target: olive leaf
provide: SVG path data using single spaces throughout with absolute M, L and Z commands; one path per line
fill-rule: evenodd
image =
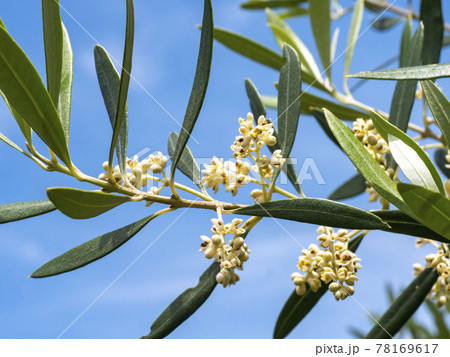
M 48 91 L 56 108 L 59 101 L 63 56 L 63 32 L 60 14 L 60 9 L 59 0 L 42 0 L 42 8 L 43 30 L 47 80 L 47 85 Z
M 380 166 L 380 165 L 354 135 L 347 126 L 343 123 L 332 113 L 324 109 L 326 119 L 331 130 L 338 141 L 342 149 L 347 155 L 357 169 L 377 192 L 404 212 L 413 216 L 412 212 L 404 202 L 394 183 Z
M 346 77 L 353 78 L 360 78 L 382 80 L 423 80 L 450 77 L 450 63 L 446 63 L 442 64 L 432 64 L 428 65 L 407 67 L 396 69 L 361 72 L 349 75 Z
M 211 0 L 204 0 L 204 11 L 202 23 L 199 53 L 194 81 L 182 126 L 172 160 L 171 176 L 171 180 L 174 180 L 175 171 L 198 117 L 205 97 L 208 84 L 211 66 L 213 43 L 213 16 Z
M 70 188 L 60 188 L 56 187 L 47 189 L 47 194 L 49 199 L 56 207 L 56 208 L 69 217 L 76 219 L 86 219 L 95 217 L 104 213 L 122 204 L 131 200 L 128 196 L 123 196 L 97 191 L 88 191 Z
M 5 102 L 9 110 L 13 116 L 17 123 L 19 127 L 27 142 L 30 144 L 32 143 L 32 134 L 31 129 L 29 125 L 23 118 L 9 103 L 6 97 L 0 89 L 0 94 Z M 0 27 L 1 27 L 6 31 L 6 27 L 3 22 L 1 18 L 0 19 Z
M 346 204 L 329 200 L 316 198 L 301 198 L 297 199 L 287 199 L 272 201 L 245 207 L 232 211 L 236 214 L 255 216 L 279 218 L 289 220 L 327 226 L 352 229 L 383 229 L 388 227 L 380 218 L 369 212 Z
M 429 81 L 422 81 L 420 82 L 424 95 L 424 96 L 436 122 L 440 129 L 446 142 L 448 148 L 450 148 L 450 103 L 441 91 L 433 82 L 428 80 Z
M 48 262 L 39 268 L 30 275 L 31 278 L 41 278 L 53 276 L 72 271 L 87 265 L 106 256 L 120 247 L 132 238 L 144 228 L 157 215 L 151 215 L 138 221 L 95 238 L 72 249 Z
M 120 87 L 120 76 L 116 69 L 107 52 L 102 46 L 96 45 L 94 49 L 95 67 L 100 88 L 110 121 L 113 129 L 115 124 Z M 120 170 L 124 176 L 126 169 L 126 159 L 128 135 L 128 111 L 125 105 L 124 114 L 116 145 L 116 154 L 118 159 Z
M 330 41 L 331 24 L 330 13 L 330 0 L 309 0 L 309 16 L 312 30 L 321 61 L 329 79 L 331 79 L 331 64 Z
M 386 223 L 390 226 L 383 229 L 385 231 L 393 233 L 404 234 L 416 237 L 420 237 L 430 239 L 441 242 L 445 243 L 449 240 L 425 226 L 421 223 L 402 212 L 398 210 L 382 210 L 380 211 L 370 211 L 374 214 L 382 219 Z
M 4 27 L 0 25 L 0 66 L 2 69 L 0 72 L 0 90 L 6 98 L 9 104 L 28 124 L 37 134 L 64 163 L 70 167 L 72 166 L 70 158 L 64 130 L 61 121 L 50 96 L 45 88 L 37 71 L 21 48 L 17 44 L 8 33 Z
M 42 0 L 42 8 L 44 43 L 48 91 L 61 120 L 67 142 L 69 141 L 71 97 L 73 76 L 73 55 L 69 37 L 66 29 L 61 21 L 59 0 Z
M 304 3 L 308 1 L 306 0 L 250 0 L 246 2 L 241 4 L 241 8 L 246 9 L 257 9 L 276 8 L 283 7 L 281 8 L 290 7 L 294 7 L 302 3 Z
M 33 159 L 33 158 L 29 153 L 25 151 L 15 143 L 1 133 L 0 134 L 0 140 L 4 142 L 11 147 L 28 157 L 28 158 Z
M 301 113 L 307 115 L 317 115 L 313 112 L 326 108 L 334 113 L 342 120 L 349 121 L 354 121 L 358 118 L 370 118 L 369 112 L 356 109 L 350 106 L 343 105 L 339 103 L 328 100 L 305 91 L 301 91 Z M 270 108 L 277 108 L 278 99 L 274 96 L 268 96 L 262 95 L 261 98 L 263 104 Z
M 214 30 L 214 39 L 228 48 L 233 51 L 256 62 L 276 70 L 280 70 L 285 61 L 281 55 L 253 40 L 233 32 L 223 29 L 215 27 Z M 328 92 L 328 89 L 323 83 L 318 81 L 312 76 L 306 73 L 303 76 L 303 80 L 314 87 Z
M 445 166 L 448 165 L 448 161 L 447 161 L 446 157 L 448 154 L 448 150 L 443 148 L 437 148 L 434 154 L 435 161 L 440 170 L 442 171 L 447 178 L 450 178 L 450 169 Z
M 422 59 L 422 64 L 426 65 L 428 64 L 439 63 L 440 56 L 444 32 L 444 22 L 442 12 L 441 0 L 421 0 L 420 9 L 420 20 L 422 21 L 425 28 L 424 41 L 424 47 Z
M 345 182 L 333 191 L 328 197 L 328 199 L 333 200 L 341 200 L 357 196 L 365 191 L 367 187 L 367 184 L 365 179 L 362 175 L 358 173 Z
M 257 42 L 233 32 L 223 29 L 215 27 L 214 30 L 214 39 L 235 52 L 256 62 L 276 70 L 280 70 L 284 63 L 284 60 L 282 56 Z
M 189 147 L 186 145 L 183 151 L 179 161 L 177 167 L 181 172 L 189 178 L 204 192 L 205 190 L 203 183 L 200 176 L 200 169 Z M 176 146 L 178 139 L 178 134 L 175 132 L 171 132 L 169 136 L 168 147 L 168 153 L 172 160 L 173 159 Z
M 220 270 L 220 264 L 215 262 L 200 276 L 198 284 L 194 287 L 189 288 L 176 298 L 161 314 L 154 322 L 151 326 L 151 330 L 149 334 L 141 338 L 145 339 L 160 339 L 165 337 L 168 335 L 202 306 L 203 304 L 209 297 L 217 285 L 216 276 Z
M 278 105 L 277 109 L 278 117 L 278 121 L 277 142 L 282 154 L 284 158 L 289 158 L 295 140 L 299 120 L 301 103 L 300 99 L 301 87 L 301 66 L 296 51 L 288 45 L 284 45 L 283 54 L 286 60 L 286 64 L 281 68 L 278 90 Z M 275 182 L 277 177 L 281 169 L 276 169 L 272 176 L 271 183 Z
M 353 14 L 350 26 L 348 35 L 346 52 L 345 57 L 344 76 L 348 74 L 350 69 L 351 64 L 355 47 L 357 42 L 362 20 L 363 16 L 364 8 L 364 0 L 357 0 L 354 6 L 353 10 Z
M 297 35 L 283 19 L 276 13 L 266 8 L 266 12 L 268 24 L 271 29 L 280 48 L 283 49 L 284 45 L 288 44 L 296 51 L 302 66 L 303 75 L 305 75 L 305 82 L 310 83 L 310 78 L 320 83 L 323 83 L 323 78 L 313 56 L 306 46 Z
M 126 141 L 123 137 L 128 134 L 127 132 L 127 122 L 123 126 L 124 119 L 127 118 L 125 114 L 126 110 L 126 104 L 131 74 L 134 39 L 134 6 L 132 0 L 126 0 L 126 29 L 124 50 L 117 103 L 117 108 L 115 112 L 115 117 L 113 127 L 113 133 L 110 146 L 109 155 L 109 165 L 112 165 L 114 152 L 116 147 L 121 149 L 120 154 L 118 151 L 117 156 L 121 158 L 122 162 L 120 162 L 122 174 L 126 169 Z M 114 81 L 112 78 L 113 74 L 110 69 L 108 80 L 110 81 Z M 119 140 L 120 136 L 120 144 L 118 144 Z
M 423 187 L 409 184 L 399 183 L 397 186 L 402 197 L 408 206 L 420 220 L 423 224 L 437 233 L 450 240 L 450 199 L 443 195 Z
M 365 337 L 368 339 L 380 339 L 393 338 L 398 331 L 406 324 L 409 319 L 424 301 L 438 277 L 436 270 L 432 269 L 426 269 L 415 279 L 412 282 L 392 304 L 389 308 L 377 322 L 373 328 Z
M 384 17 L 377 18 L 371 25 L 374 29 L 381 31 L 385 31 L 390 29 L 392 28 L 402 20 L 402 17 L 401 17 L 382 16 Z
M 406 134 L 395 126 L 390 123 L 375 112 L 371 112 L 372 120 L 377 130 L 389 145 L 392 155 L 405 174 L 412 183 L 445 193 L 444 187 L 440 176 L 435 166 L 424 150 L 411 138 Z
M 42 200 L 38 201 L 29 201 L 13 203 L 6 204 L 0 205 L 0 224 L 12 222 L 21 220 L 33 217 L 51 212 L 56 209 L 54 205 L 49 201 L 47 200 Z
M 410 118 L 412 109 L 415 99 L 415 94 L 417 86 L 417 81 L 399 81 L 396 85 L 392 99 L 389 117 L 390 122 L 401 130 L 406 132 Z M 418 66 L 421 62 L 424 34 L 424 29 L 422 24 L 419 25 L 414 35 L 410 40 L 406 38 L 409 31 L 408 21 L 404 31 L 406 32 L 405 39 L 401 41 L 403 45 L 401 49 L 400 58 L 400 63 L 406 67 L 414 66 Z
M 63 34 L 63 48 L 61 81 L 60 90 L 59 101 L 57 105 L 57 110 L 61 119 L 62 124 L 66 135 L 66 140 L 69 141 L 70 129 L 71 102 L 72 96 L 73 74 L 73 54 L 69 36 L 66 28 L 62 22 Z

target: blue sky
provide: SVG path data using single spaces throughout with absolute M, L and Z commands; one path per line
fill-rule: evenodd
M 150 324 L 178 294 L 197 283 L 198 276 L 211 264 L 198 251 L 201 235 L 209 234 L 212 211 L 180 210 L 152 221 L 140 234 L 109 256 L 77 271 L 52 278 L 33 280 L 26 277 L 42 264 L 73 247 L 99 235 L 135 221 L 154 211 L 156 207 L 147 208 L 142 204 L 127 204 L 100 217 L 86 221 L 74 221 L 57 212 L 17 223 L 2 225 L 0 243 L 0 338 L 57 338 L 156 238 L 161 237 L 64 333 L 63 338 L 135 338 L 148 333 Z M 136 0 L 136 39 L 132 74 L 139 83 L 131 82 L 128 102 L 130 126 L 128 153 L 132 155 L 144 148 L 166 152 L 168 132 L 179 131 L 192 84 L 200 32 L 194 27 L 201 22 L 203 1 L 186 1 L 152 2 Z M 200 310 L 169 337 L 175 338 L 270 338 L 279 312 L 293 289 L 290 274 L 295 271 L 300 248 L 273 220 L 263 220 L 247 238 L 252 253 L 237 285 L 226 289 L 218 287 Z M 117 59 L 122 58 L 125 1 L 80 0 L 76 2 L 60 1 L 71 17 L 62 10 L 62 17 L 70 35 L 74 52 L 74 80 L 70 148 L 72 158 L 77 166 L 90 175 L 97 176 L 108 153 L 111 130 L 96 79 L 93 50 L 97 41 Z M 368 331 L 372 325 L 366 311 L 380 313 L 387 307 L 385 285 L 390 284 L 398 291 L 412 280 L 412 263 L 421 262 L 430 249 L 414 247 L 414 238 L 373 231 L 365 240 L 358 252 L 362 262 L 354 300 L 337 302 L 328 293 L 289 337 L 296 338 L 339 338 L 352 337 L 348 330 L 351 325 Z M 192 140 L 188 144 L 196 157 L 228 157 L 232 154 L 229 148 L 238 132 L 237 118 L 250 110 L 244 88 L 244 77 L 251 78 L 261 93 L 275 95 L 274 82 L 279 79 L 276 72 L 237 55 L 215 43 L 210 83 L 202 111 L 193 134 L 199 145 Z M 319 185 L 313 181 L 305 181 L 303 188 L 309 197 L 324 197 L 356 172 L 349 160 L 335 148 L 311 117 L 302 116 L 293 155 L 301 162 L 306 158 L 314 158 L 326 184 Z M 0 165 L 3 175 L 3 188 L 0 192 L 0 203 L 44 199 L 46 187 L 61 186 L 91 188 L 61 174 L 44 172 L 30 161 L 4 144 L 0 144 Z M 11 34 L 26 52 L 44 78 L 45 72 L 40 1 L 14 1 L 2 9 L 1 16 Z M 278 51 L 270 30 L 265 24 L 264 12 L 243 11 L 239 7 L 240 1 L 213 1 L 215 25 L 244 34 Z M 357 44 L 351 72 L 370 70 L 398 52 L 402 24 L 384 35 L 369 28 Z M 369 82 L 355 94 L 358 99 L 372 106 L 388 111 L 395 82 Z M 284 221 L 279 222 L 304 247 L 316 241 L 316 226 Z M 0 131 L 19 144 L 24 141 L 6 107 L 0 103 Z M 288 21 L 317 58 L 307 18 Z M 337 55 L 345 49 L 349 16 L 333 24 L 341 29 Z M 367 195 L 347 201 L 362 208 L 377 209 L 379 205 L 367 203 Z M 341 84 L 343 57 L 333 67 L 336 84 Z M 236 198 L 239 202 L 250 203 L 249 188 L 244 188 Z M 362 29 L 366 29 L 375 16 L 366 12 Z M 420 122 L 420 108 L 417 104 L 412 121 Z M 445 93 L 450 93 L 448 82 L 444 80 L 439 82 Z M 440 61 L 449 62 L 449 51 L 444 50 Z M 218 199 L 232 200 L 221 188 Z M 450 5 L 445 0 L 445 15 L 450 15 Z M 188 180 L 178 174 L 177 179 L 188 184 Z M 396 4 L 404 6 L 406 2 L 398 0 Z M 352 1 L 342 1 L 344 7 Z

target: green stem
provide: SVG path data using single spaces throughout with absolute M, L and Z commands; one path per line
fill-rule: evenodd
M 179 189 L 201 198 L 206 201 L 213 201 L 213 200 L 208 194 L 208 196 L 201 193 L 200 192 L 188 187 L 178 183 L 174 182 L 174 186 Z M 162 179 L 154 176 L 147 175 L 147 178 L 154 181 L 161 182 L 168 182 L 167 178 Z
M 299 197 L 287 191 L 282 189 L 275 185 L 273 187 L 273 192 L 275 192 L 285 196 L 289 198 L 298 199 Z

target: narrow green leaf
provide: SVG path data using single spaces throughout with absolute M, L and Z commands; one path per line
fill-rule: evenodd
M 439 63 L 444 31 L 444 22 L 442 12 L 441 0 L 421 0 L 420 9 L 420 20 L 422 21 L 425 28 L 424 41 L 424 48 L 422 60 L 422 64 L 426 65 L 428 64 Z
M 405 202 L 414 213 L 426 226 L 449 240 L 450 240 L 450 201 L 446 196 L 423 187 L 409 184 L 399 183 L 398 185 L 398 189 Z
M 55 206 L 51 202 L 47 200 L 43 200 L 39 201 L 29 201 L 6 204 L 0 205 L 0 224 L 17 221 L 29 218 L 48 213 L 55 210 Z
M 297 53 L 303 68 L 303 72 L 307 74 L 309 79 L 310 76 L 320 83 L 324 82 L 320 71 L 312 54 L 298 36 L 282 18 L 277 14 L 269 9 L 267 9 L 266 12 L 268 24 L 271 29 L 280 48 L 283 49 L 285 43 L 294 48 Z
M 214 39 L 228 48 L 233 51 L 256 62 L 276 70 L 280 70 L 285 61 L 282 56 L 268 48 L 250 39 L 230 31 L 215 27 L 214 30 Z M 305 73 L 303 76 L 303 80 L 307 83 L 321 90 L 328 91 L 328 89 L 320 82 L 316 81 L 314 77 Z
M 355 109 L 349 106 L 342 105 L 339 103 L 333 102 L 322 97 L 317 96 L 308 92 L 303 91 L 301 94 L 301 113 L 308 115 L 315 115 L 314 112 L 323 109 L 321 108 L 326 108 L 334 113 L 342 120 L 350 121 L 354 121 L 358 118 L 370 118 L 369 113 L 361 110 Z M 262 95 L 261 98 L 263 104 L 270 108 L 277 109 L 277 97 L 273 96 L 266 96 Z M 302 71 L 302 79 L 304 74 Z
M 379 70 L 384 69 L 393 64 L 397 62 L 399 58 L 399 56 L 395 56 L 390 58 L 374 68 L 373 70 Z M 360 89 L 364 84 L 368 83 L 368 79 L 359 79 L 354 85 L 350 87 L 350 92 L 353 93 Z
M 361 174 L 357 174 L 345 182 L 341 185 L 329 195 L 328 199 L 338 201 L 336 200 L 341 200 L 349 198 L 354 197 L 366 191 L 367 185 L 365 178 Z
M 150 334 L 142 337 L 144 339 L 160 339 L 165 337 L 168 335 L 198 310 L 209 297 L 217 285 L 216 276 L 220 270 L 220 264 L 214 261 L 200 277 L 198 285 L 187 289 L 172 302 L 152 324 Z M 245 239 L 248 234 L 248 231 L 241 235 Z
M 1 133 L 0 134 L 0 140 L 6 143 L 6 144 L 20 152 L 29 158 L 33 158 L 29 153 L 25 151 L 15 143 Z
M 251 0 L 249 1 L 241 4 L 241 8 L 245 9 L 258 10 L 268 8 L 290 7 L 294 7 L 302 3 L 307 2 L 307 0 Z
M 330 57 L 331 55 L 330 61 L 333 62 L 334 62 L 335 58 L 338 41 L 340 32 L 340 28 L 336 28 L 334 32 L 331 40 L 330 49 Z
M 328 78 L 331 78 L 331 66 L 330 43 L 330 31 L 331 26 L 330 11 L 330 0 L 309 0 L 309 10 L 311 26 L 322 64 L 327 74 Z
M 117 105 L 119 97 L 120 85 L 120 76 L 115 67 L 109 55 L 105 49 L 99 45 L 96 45 L 94 49 L 95 67 L 100 88 L 110 121 L 112 128 L 114 129 L 117 111 Z M 125 106 L 123 119 L 122 120 L 121 125 L 116 146 L 116 153 L 118 160 L 120 169 L 122 173 L 126 171 L 126 159 L 128 135 L 128 114 L 127 107 Z
M 323 295 L 327 292 L 329 284 L 324 284 L 324 282 L 317 292 L 313 292 L 308 286 L 305 295 L 300 296 L 294 291 L 288 299 L 278 317 L 274 331 L 273 337 L 276 339 L 282 339 L 286 337 L 306 316 L 315 306 Z M 366 233 L 362 233 L 349 242 L 349 250 L 355 253 Z
M 391 338 L 406 324 L 409 319 L 419 307 L 425 299 L 437 279 L 438 275 L 434 269 L 426 269 L 416 278 L 412 282 L 393 303 L 373 328 L 366 336 L 367 339 L 384 339 Z
M 448 178 L 450 178 L 450 168 L 449 168 L 445 166 L 450 164 L 447 160 L 446 157 L 448 154 L 448 150 L 443 148 L 437 148 L 434 154 L 435 161 L 437 165 L 444 175 Z
M 283 49 L 283 55 L 286 59 L 286 63 L 280 71 L 280 76 L 278 92 L 278 136 L 277 141 L 282 151 L 283 157 L 288 157 L 292 149 L 296 137 L 301 105 L 300 95 L 301 91 L 301 66 L 296 51 L 287 44 Z
M 406 67 L 397 69 L 385 70 L 372 71 L 366 72 L 361 72 L 354 74 L 349 75 L 346 77 L 353 78 L 361 78 L 383 80 L 421 80 L 442 78 L 446 77 L 450 77 L 450 63 L 445 63 L 441 64 L 435 64 L 420 66 Z
M 0 89 L 3 93 L 12 107 L 16 110 L 38 135 L 66 165 L 71 166 L 71 163 L 64 131 L 60 119 L 49 95 L 40 78 L 38 73 L 23 51 L 9 35 L 4 27 L 0 27 L 0 69 Z
M 403 201 L 399 193 L 395 184 L 356 137 L 353 134 L 350 129 L 333 114 L 325 109 L 324 112 L 329 126 L 341 147 L 358 170 L 379 194 L 407 214 L 413 214 Z
M 266 110 L 257 90 L 253 83 L 249 79 L 245 79 L 245 85 L 248 98 L 249 96 L 250 106 L 256 123 L 260 115 L 266 115 Z M 292 184 L 298 193 L 302 192 L 301 188 L 298 182 L 298 178 L 294 166 L 293 166 L 289 157 L 287 157 L 287 162 L 283 165 L 282 169 L 286 174 L 289 180 Z M 267 146 L 272 153 L 276 150 L 281 150 L 280 144 L 278 140 L 274 146 Z M 274 136 L 278 139 L 278 132 L 274 127 Z M 265 118 L 270 123 L 271 123 L 271 119 Z
M 386 223 L 391 227 L 383 229 L 388 232 L 426 238 L 446 243 L 449 241 L 446 238 L 442 236 L 430 229 L 425 226 L 421 223 L 398 210 L 384 210 L 380 211 L 370 211 L 379 217 Z
M 148 335 L 141 337 L 144 339 L 160 339 L 165 337 L 168 335 L 195 312 L 209 297 L 217 285 L 215 277 L 220 272 L 220 264 L 215 262 L 200 276 L 198 285 L 197 285 L 186 290 L 171 303 L 155 321 L 152 325 L 150 333 Z
M 76 219 L 86 219 L 95 217 L 122 204 L 131 200 L 129 197 L 116 195 L 97 191 L 88 191 L 70 188 L 48 188 L 47 193 L 48 197 L 58 210 L 70 217 Z
M 48 91 L 61 120 L 67 142 L 69 141 L 71 97 L 73 73 L 73 55 L 69 37 L 66 29 L 61 20 L 59 0 L 42 0 L 42 10 L 43 24 L 44 44 L 46 64 L 47 84 Z
M 372 27 L 377 30 L 381 31 L 385 31 L 390 29 L 393 27 L 402 20 L 402 17 L 397 17 L 386 16 L 378 18 L 372 23 Z
M 314 114 L 313 111 L 319 109 L 326 108 L 336 114 L 341 120 L 354 121 L 358 118 L 369 118 L 369 114 L 368 112 L 352 108 L 352 107 L 342 105 L 338 103 L 330 101 L 321 97 L 311 94 L 307 92 L 302 92 L 301 98 L 302 106 L 302 111 L 306 114 Z
M 19 127 L 27 142 L 30 144 L 32 143 L 32 134 L 30 126 L 28 124 L 23 118 L 9 103 L 6 97 L 0 89 L 0 94 L 4 100 L 9 110 L 13 116 L 19 126 Z M 6 32 L 6 28 L 1 18 L 0 19 L 0 27 L 2 27 Z
M 283 157 L 289 158 L 295 139 L 297 132 L 300 113 L 301 73 L 301 66 L 297 54 L 293 48 L 286 44 L 283 49 L 283 55 L 286 60 L 286 64 L 281 68 L 278 90 L 278 104 L 277 108 L 278 118 L 277 145 L 280 149 Z M 273 185 L 282 169 L 276 169 L 273 174 L 271 180 Z M 286 162 L 286 166 L 292 166 L 290 162 Z
M 415 141 L 402 131 L 390 123 L 375 112 L 371 112 L 371 118 L 377 130 L 389 145 L 392 155 L 410 181 L 414 184 L 423 186 L 436 191 L 445 192 L 441 177 L 433 163 L 426 153 Z
M 116 250 L 132 238 L 146 226 L 157 215 L 152 215 L 128 225 L 95 238 L 72 249 L 48 262 L 39 268 L 30 275 L 31 278 L 43 278 L 53 276 L 72 271 L 87 265 L 95 261 L 100 259 Z
M 204 11 L 202 25 L 200 45 L 196 71 L 194 81 L 184 119 L 175 150 L 172 160 L 171 179 L 173 181 L 176 168 L 193 129 L 200 112 L 206 93 L 209 80 L 211 65 L 213 45 L 213 32 L 214 26 L 211 0 L 204 0 Z
M 32 143 L 32 133 L 31 128 L 29 125 L 17 111 L 10 105 L 8 100 L 1 90 L 0 94 L 5 102 L 10 112 L 16 121 L 19 127 L 27 142 L 30 144 Z
M 69 36 L 64 24 L 62 24 L 63 30 L 63 44 L 62 69 L 60 90 L 59 101 L 57 105 L 57 110 L 61 119 L 62 124 L 65 132 L 67 142 L 69 142 L 70 128 L 71 101 L 72 97 L 73 71 L 73 54 Z
M 234 213 L 238 214 L 256 216 L 277 218 L 320 225 L 343 228 L 354 229 L 382 229 L 387 227 L 380 218 L 367 211 L 341 203 L 325 199 L 311 198 L 300 198 L 298 199 L 286 199 L 268 202 L 245 207 L 235 210 Z
M 384 0 L 381 0 L 381 6 L 379 0 L 373 0 L 375 1 L 369 0 L 365 0 L 365 8 L 375 13 L 379 13 L 386 10 L 384 2 Z
M 347 44 L 345 60 L 344 72 L 344 76 L 348 74 L 350 69 L 351 64 L 356 43 L 357 42 L 362 20 L 363 16 L 364 8 L 364 0 L 357 0 L 354 6 L 352 19 L 349 30 Z
M 450 103 L 441 91 L 433 82 L 428 80 L 429 81 L 421 81 L 420 83 L 423 90 L 424 96 L 436 122 L 440 129 L 447 144 L 447 147 L 450 148 Z
M 46 63 L 47 85 L 48 91 L 56 109 L 59 102 L 59 98 L 60 92 L 63 56 L 63 32 L 60 11 L 59 0 L 42 0 L 42 9 L 43 29 L 45 56 Z
M 114 152 L 118 142 L 120 134 L 125 135 L 125 130 L 122 126 L 125 116 L 126 104 L 131 73 L 134 41 L 134 9 L 133 0 L 126 0 L 126 29 L 124 50 L 120 80 L 119 95 L 118 95 L 116 115 L 114 120 L 113 131 L 109 154 L 109 163 L 110 167 L 112 164 Z M 118 152 L 118 157 L 126 157 L 126 140 L 119 145 L 123 151 L 119 154 Z M 125 163 L 122 163 L 122 171 L 125 172 Z
M 407 64 L 409 60 L 407 55 L 408 55 L 409 50 L 411 42 L 412 34 L 412 18 L 410 15 L 406 20 L 404 28 L 402 34 L 400 50 L 399 57 L 398 55 L 399 62 L 399 66 L 401 67 L 405 67 L 409 66 Z
M 417 86 L 417 81 L 402 81 L 397 83 L 395 89 L 392 100 L 389 117 L 389 121 L 401 130 L 406 132 L 415 98 L 415 94 Z M 407 67 L 420 65 L 423 45 L 423 25 L 420 23 L 414 35 L 410 41 L 408 46 L 401 50 L 406 50 L 406 53 L 400 53 L 401 62 Z
M 425 302 L 428 309 L 430 311 L 433 316 L 434 324 L 437 328 L 438 332 L 437 336 L 435 336 L 435 338 L 444 339 L 449 339 L 450 337 L 450 330 L 448 326 L 446 321 L 445 314 L 436 306 L 434 302 L 430 301 L 430 299 L 426 299 Z M 430 338 L 434 338 L 431 335 Z
M 266 109 L 261 98 L 257 89 L 250 79 L 246 78 L 245 81 L 245 87 L 251 110 L 253 114 L 255 119 L 259 118 L 261 115 L 266 116 Z
M 391 153 L 396 162 L 398 163 L 403 172 L 413 184 L 419 185 L 430 189 L 436 191 L 444 192 L 444 188 L 441 180 L 436 169 L 424 151 L 422 156 L 426 158 L 426 162 L 420 155 L 420 151 L 416 150 L 418 148 L 411 145 L 409 145 L 403 140 L 393 135 L 388 134 L 388 141 Z
M 324 132 L 332 141 L 335 144 L 340 148 L 341 148 L 339 143 L 334 136 L 332 132 L 322 111 L 317 110 L 313 110 L 312 112 L 313 116 L 319 124 Z
M 281 12 L 278 13 L 278 16 L 282 19 L 286 19 L 293 18 L 295 17 L 308 15 L 309 13 L 308 9 L 304 8 L 292 8 L 287 11 Z
M 183 151 L 179 161 L 177 167 L 182 173 L 192 180 L 193 183 L 195 184 L 203 191 L 205 190 L 200 174 L 200 169 L 197 163 L 194 158 L 190 148 L 186 145 Z M 173 159 L 176 146 L 178 139 L 178 134 L 175 132 L 171 132 L 169 136 L 168 147 L 168 153 L 172 160 Z
M 284 63 L 284 60 L 282 56 L 257 42 L 233 32 L 223 29 L 215 27 L 214 30 L 214 39 L 235 52 L 265 66 L 276 70 L 280 70 Z

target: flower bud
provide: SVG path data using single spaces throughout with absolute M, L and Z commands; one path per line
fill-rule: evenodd
M 236 250 L 240 249 L 244 244 L 244 239 L 242 237 L 238 237 L 233 240 L 233 248 Z
M 256 202 L 260 203 L 264 202 L 264 199 L 262 190 L 256 189 L 252 191 L 250 195 Z

